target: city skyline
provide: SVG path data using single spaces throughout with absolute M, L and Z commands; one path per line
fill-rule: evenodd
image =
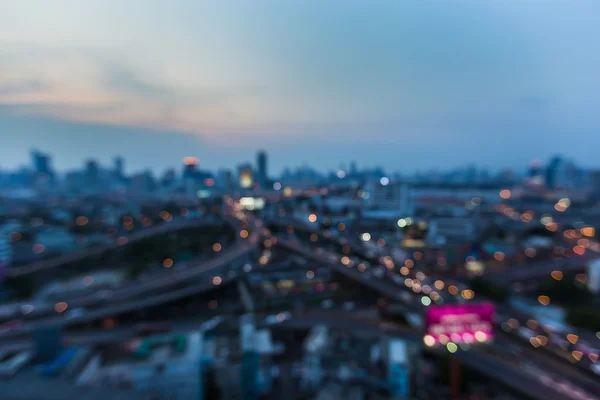
M 197 156 L 207 168 L 231 167 L 263 148 L 270 153 L 270 170 L 279 171 L 286 165 L 309 164 L 320 170 L 334 169 L 347 160 L 359 160 L 361 164 L 408 171 L 461 166 L 472 162 L 492 168 L 517 167 L 537 158 L 545 160 L 560 151 L 588 168 L 598 166 L 593 149 L 599 146 L 600 114 L 596 112 L 600 81 L 592 79 L 600 66 L 600 58 L 589 50 L 600 31 L 593 18 L 600 9 L 596 3 L 583 1 L 575 8 L 556 2 L 545 2 L 543 11 L 536 5 L 513 1 L 481 4 L 384 4 L 367 6 L 352 2 L 323 4 L 315 1 L 294 4 L 242 2 L 235 7 L 181 0 L 174 6 L 158 2 L 68 2 L 48 8 L 41 1 L 4 2 L 0 4 L 0 23 L 7 28 L 0 35 L 0 56 L 4 68 L 0 81 L 0 123 L 5 144 L 0 150 L 0 167 L 13 169 L 24 162 L 32 145 L 52 154 L 60 171 L 80 166 L 83 153 L 107 162 L 115 153 L 126 156 L 130 170 L 164 169 L 189 155 Z

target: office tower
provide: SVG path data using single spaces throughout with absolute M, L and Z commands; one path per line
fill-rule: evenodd
M 51 163 L 51 157 L 47 154 L 42 153 L 36 150 L 31 152 L 31 154 L 33 167 L 37 176 L 45 176 L 49 178 L 53 178 L 53 172 L 50 165 Z
M 194 157 L 185 157 L 183 160 L 183 172 L 182 176 L 184 180 L 187 179 L 195 179 L 197 173 L 198 159 Z
M 267 156 L 266 152 L 261 150 L 257 154 L 257 181 L 261 188 L 266 188 L 268 179 L 267 174 Z
M 115 156 L 113 160 L 114 167 L 114 171 L 113 171 L 116 178 L 121 179 L 124 177 L 124 159 L 119 156 Z
M 100 169 L 98 164 L 96 160 L 90 159 L 86 161 L 84 174 L 85 178 L 86 184 L 94 185 L 99 183 L 100 177 Z

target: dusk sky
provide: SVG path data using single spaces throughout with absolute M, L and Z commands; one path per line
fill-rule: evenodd
M 184 156 L 198 156 L 201 166 L 212 169 L 254 159 L 255 150 L 263 148 L 269 152 L 271 172 L 307 163 L 319 169 L 331 169 L 355 159 L 361 165 L 408 171 L 459 166 L 473 162 L 487 167 L 524 167 L 532 158 L 544 159 L 561 152 L 587 167 L 599 167 L 600 131 L 600 2 L 596 0 L 554 1 L 550 0 L 454 1 L 251 0 L 221 1 L 177 0 L 0 0 L 0 168 L 11 168 L 28 163 L 32 147 L 54 155 L 54 166 L 60 170 L 81 166 L 85 158 L 94 157 L 106 164 L 115 153 L 126 157 L 128 172 L 148 167 L 158 171 L 179 164 Z

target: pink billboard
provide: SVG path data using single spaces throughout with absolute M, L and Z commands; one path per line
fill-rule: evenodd
M 424 341 L 427 346 L 444 345 L 449 342 L 460 343 L 477 343 L 488 342 L 493 339 L 493 320 L 495 312 L 495 308 L 493 304 L 489 303 L 476 303 L 472 304 L 456 304 L 436 306 L 431 306 L 427 308 L 425 316 L 425 334 Z

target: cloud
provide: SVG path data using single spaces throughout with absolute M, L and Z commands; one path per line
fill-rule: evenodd
M 45 82 L 41 80 L 34 79 L 16 83 L 0 83 L 0 96 L 7 95 L 9 96 L 18 94 L 34 92 L 40 92 L 45 91 L 50 89 L 50 86 Z

